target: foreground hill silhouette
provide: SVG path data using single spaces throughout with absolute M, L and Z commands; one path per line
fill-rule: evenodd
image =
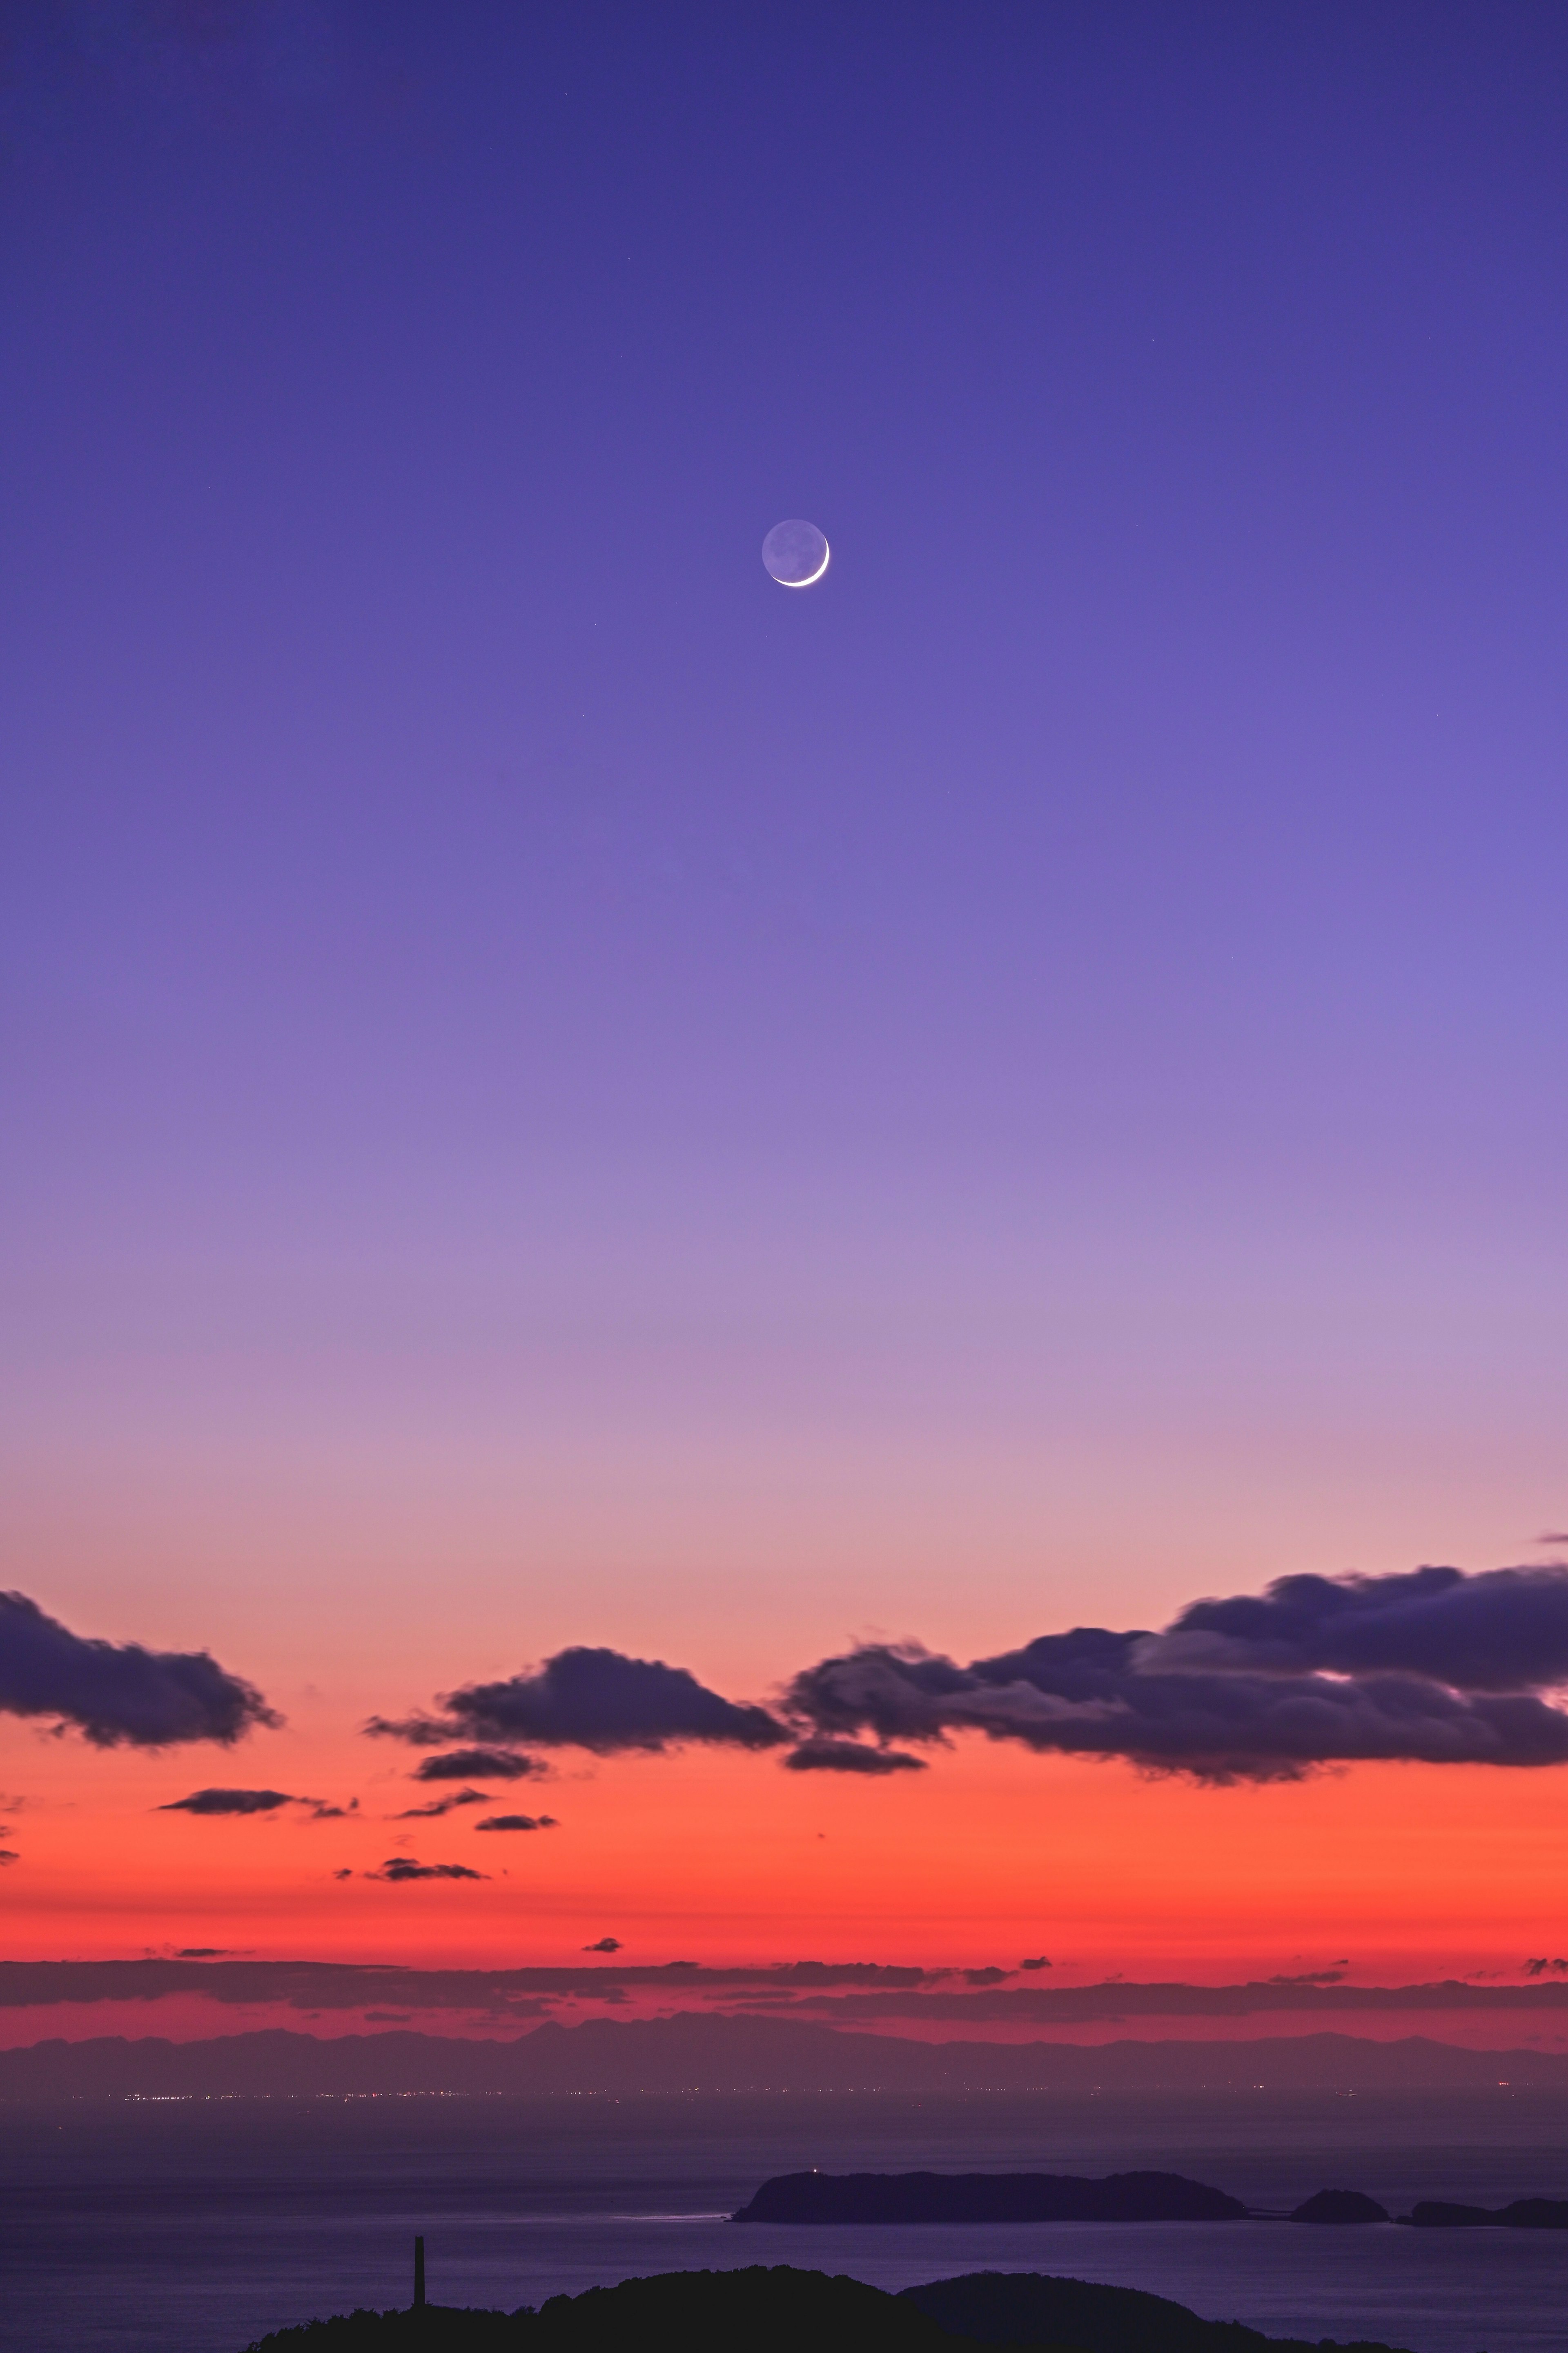
M 272 2333 L 248 2348 L 248 2353 L 627 2353 L 627 2348 L 654 2347 L 666 2353 L 799 2353 L 804 2344 L 815 2353 L 957 2353 L 979 2346 L 1012 2346 L 1069 2353 L 1392 2353 L 1381 2345 L 1272 2339 L 1239 2324 L 1206 2322 L 1180 2304 L 1138 2291 L 1032 2274 L 975 2274 L 890 2294 L 849 2278 L 785 2266 L 676 2273 L 632 2280 L 511 2314 L 437 2307 L 379 2314 L 364 2311 Z
M 1095 2179 L 1068 2175 L 918 2172 L 835 2175 L 815 2170 L 771 2178 L 731 2219 L 740 2223 L 808 2224 L 837 2223 L 876 2224 L 1058 2221 L 1230 2221 L 1246 2220 L 1246 2206 L 1225 2192 L 1166 2171 L 1134 2171 Z

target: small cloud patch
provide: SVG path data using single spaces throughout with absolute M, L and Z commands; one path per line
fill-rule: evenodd
M 795 1772 L 824 1771 L 870 1777 L 884 1777 L 904 1771 L 926 1769 L 925 1760 L 894 1749 L 864 1745 L 853 1740 L 815 1736 L 803 1742 L 782 1759 L 785 1769 Z
M 560 1826 L 555 1819 L 547 1815 L 533 1818 L 521 1814 L 490 1816 L 474 1826 L 478 1831 L 527 1831 L 550 1829 Z
M 268 1789 L 210 1788 L 195 1791 L 186 1797 L 165 1804 L 153 1810 L 181 1810 L 198 1817 L 251 1816 L 270 1813 L 283 1807 L 302 1801 L 289 1794 Z
M 425 1757 L 411 1778 L 422 1783 L 487 1778 L 510 1781 L 523 1778 L 548 1776 L 549 1767 L 537 1757 L 508 1749 L 493 1747 L 465 1747 Z
M 446 1880 L 478 1881 L 489 1875 L 458 1863 L 425 1864 L 413 1858 L 394 1857 L 386 1859 L 379 1870 L 363 1874 L 366 1879 L 399 1883 L 414 1881 Z

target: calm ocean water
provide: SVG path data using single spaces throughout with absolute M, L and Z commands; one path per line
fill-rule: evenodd
M 1313 2231 L 1286 2223 L 788 2231 L 722 2220 L 768 2174 L 801 2168 L 1106 2170 L 1167 2166 L 1262 2205 L 1288 2207 L 1323 2186 L 1363 2189 L 1396 2211 L 1434 2194 L 1495 2204 L 1529 2192 L 1568 2196 L 1568 2100 L 1500 2092 L 1491 2095 L 1259 2094 L 1067 2100 L 1042 2095 L 933 2101 L 828 2096 L 180 2104 L 0 2111 L 0 2343 L 45 2353 L 235 2353 L 266 2329 L 332 2311 L 408 2301 L 412 2233 L 426 2235 L 432 2300 L 507 2307 L 650 2271 L 789 2261 L 894 2286 L 982 2267 L 1047 2271 L 1143 2287 L 1279 2335 L 1376 2338 L 1428 2353 L 1560 2353 L 1568 2339 L 1568 2233 Z

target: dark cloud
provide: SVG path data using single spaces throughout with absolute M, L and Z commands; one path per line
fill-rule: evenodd
M 545 1815 L 534 1818 L 521 1814 L 491 1816 L 475 1824 L 476 1831 L 483 1832 L 511 1831 L 525 1831 L 549 1829 L 560 1826 L 554 1818 Z
M 307 1809 L 307 1821 L 348 1820 L 358 1809 L 357 1798 L 346 1808 L 321 1800 L 266 1789 L 206 1788 L 153 1810 L 181 1810 L 201 1817 L 243 1817 L 272 1814 L 289 1805 Z
M 1348 1964 L 1342 1963 L 1327 1968 L 1293 1975 L 1276 1975 L 1268 1980 L 1276 1986 L 1296 1987 L 1336 1984 L 1342 1981 Z
M 412 1858 L 394 1857 L 386 1860 L 379 1870 L 363 1874 L 368 1879 L 398 1883 L 413 1881 L 443 1880 L 481 1880 L 489 1875 L 467 1866 L 454 1863 L 425 1864 Z
M 0 1594 L 0 1713 L 54 1718 L 60 1726 L 74 1725 L 94 1745 L 158 1747 L 199 1740 L 230 1745 L 256 1725 L 276 1726 L 282 1721 L 251 1684 L 226 1672 L 207 1653 L 173 1653 L 79 1637 L 49 1618 L 28 1598 L 16 1592 Z
M 1551 1975 L 1568 1974 L 1568 1960 L 1562 1957 L 1552 1958 L 1541 1957 L 1525 1960 L 1523 1967 L 1527 1976 L 1537 1978 Z
M 1020 1966 L 1025 1972 L 1036 1972 L 1052 1968 L 1052 1964 L 1048 1957 L 1041 1956 L 1022 1959 Z
M 926 1769 L 925 1760 L 897 1750 L 863 1744 L 855 1740 L 814 1736 L 800 1743 L 781 1760 L 786 1769 L 796 1772 L 824 1771 L 879 1778 L 902 1771 Z
M 467 1787 L 424 1805 L 406 1810 L 391 1819 L 403 1820 L 441 1817 L 453 1810 L 468 1806 L 493 1802 L 488 1793 Z
M 613 1936 L 605 1936 L 595 1942 L 584 1947 L 584 1951 L 611 1954 L 622 1949 L 622 1941 Z
M 423 1758 L 412 1778 L 423 1783 L 479 1778 L 508 1780 L 546 1775 L 549 1769 L 540 1759 L 506 1749 L 469 1747 Z M 386 1728 L 382 1718 L 372 1722 L 383 1730 Z
M 331 1875 L 334 1880 L 340 1881 L 348 1880 L 353 1876 L 352 1869 L 345 1867 L 335 1870 Z
M 964 1730 L 1047 1751 L 1123 1757 L 1152 1772 L 1182 1772 L 1212 1783 L 1295 1779 L 1322 1765 L 1371 1759 L 1530 1767 L 1568 1762 L 1568 1715 L 1519 1685 L 1552 1683 L 1568 1660 L 1552 1632 L 1560 1609 L 1568 1637 L 1568 1571 L 1499 1571 L 1467 1579 L 1455 1570 L 1420 1570 L 1406 1579 L 1285 1579 L 1254 1602 L 1194 1604 L 1165 1636 L 1082 1627 L 966 1666 L 912 1646 L 867 1645 L 805 1671 L 788 1688 L 786 1711 L 820 1738 L 940 1743 Z M 1466 1650 L 1465 1689 L 1438 1679 L 1439 1661 L 1460 1674 L 1462 1662 L 1447 1649 Z
M 0 1867 L 7 1866 L 17 1862 L 20 1858 L 16 1851 L 0 1849 Z
M 553 1655 L 535 1671 L 496 1683 L 468 1685 L 441 1697 L 442 1717 L 371 1718 L 366 1732 L 428 1746 L 465 1737 L 504 1744 L 518 1741 L 579 1746 L 601 1755 L 635 1750 L 658 1752 L 672 1745 L 697 1742 L 760 1749 L 788 1744 L 795 1736 L 763 1707 L 733 1704 L 701 1685 L 688 1671 L 658 1662 L 634 1659 L 606 1648 L 573 1647 Z
M 228 1948 L 190 1947 L 179 1949 L 174 1957 L 183 1959 L 211 1959 L 224 1957 Z
M 182 1810 L 196 1816 L 251 1816 L 270 1813 L 283 1807 L 302 1802 L 290 1795 L 268 1789 L 211 1788 L 197 1790 L 181 1800 L 171 1801 L 154 1810 Z
M 1377 1577 L 1299 1575 L 1278 1579 L 1261 1595 L 1201 1600 L 1185 1609 L 1163 1635 L 1147 1638 L 1139 1664 L 1160 1672 L 1237 1672 L 1295 1677 L 1317 1672 L 1356 1676 L 1390 1673 L 1419 1676 L 1458 1692 L 1532 1693 L 1568 1683 L 1568 1567 L 1506 1567 L 1473 1575 L 1442 1566 Z

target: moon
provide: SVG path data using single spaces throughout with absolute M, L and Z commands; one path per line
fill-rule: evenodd
M 798 518 L 776 523 L 763 542 L 762 557 L 764 567 L 774 581 L 788 588 L 805 588 L 821 579 L 828 565 L 830 550 L 825 535 L 815 524 Z

